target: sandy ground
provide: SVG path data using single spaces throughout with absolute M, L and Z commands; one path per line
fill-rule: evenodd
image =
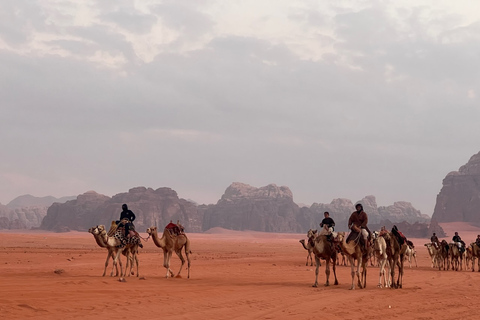
M 306 236 L 297 234 L 272 234 L 253 232 L 227 232 L 218 230 L 209 234 L 189 234 L 192 244 L 191 278 L 187 280 L 185 268 L 181 278 L 165 278 L 165 270 L 162 266 L 163 255 L 150 239 L 140 253 L 140 277 L 128 277 L 126 282 L 119 282 L 117 277 L 102 277 L 106 250 L 98 247 L 91 234 L 76 232 L 65 233 L 13 232 L 0 232 L 0 313 L 4 319 L 138 319 L 273 319 L 372 319 L 380 316 L 386 319 L 478 319 L 477 301 L 480 296 L 480 273 L 468 271 L 440 271 L 432 269 L 424 243 L 427 239 L 412 239 L 418 251 L 418 267 L 406 268 L 403 289 L 377 289 L 379 268 L 368 267 L 367 289 L 348 290 L 351 282 L 350 267 L 337 266 L 338 286 L 323 287 L 325 280 L 324 265 L 320 269 L 319 281 L 322 285 L 317 288 L 312 287 L 314 280 L 314 267 L 305 266 L 306 252 L 298 241 Z M 466 242 L 471 243 L 480 229 L 458 223 L 444 226 L 450 240 L 454 231 L 458 231 Z M 173 270 L 177 271 L 180 265 L 178 257 L 172 257 Z M 54 274 L 55 269 L 64 269 L 64 274 Z

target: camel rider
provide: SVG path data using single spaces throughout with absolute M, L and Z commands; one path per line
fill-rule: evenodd
M 455 234 L 452 239 L 452 240 L 458 247 L 461 253 L 462 251 L 462 254 L 465 250 L 465 243 L 458 234 L 458 232 L 455 232 Z
M 440 244 L 438 237 L 437 238 L 436 233 L 433 233 L 432 237 L 431 238 L 431 242 L 435 247 L 437 249 L 439 248 Z
M 477 237 L 475 241 L 475 243 L 479 248 L 480 246 L 480 235 L 477 235 Z
M 331 238 L 330 235 L 333 235 L 333 238 L 336 238 L 337 234 L 334 230 L 335 223 L 333 219 L 330 217 L 329 212 L 324 212 L 324 218 L 320 224 L 320 227 L 322 227 L 322 229 L 320 233 L 320 235 L 327 235 L 327 237 L 330 241 Z
M 368 240 L 370 232 L 367 226 L 368 221 L 368 217 L 367 215 L 363 210 L 363 206 L 359 203 L 358 202 L 355 206 L 356 211 L 353 212 L 350 217 L 348 223 L 348 227 L 353 231 L 360 232 L 363 237 L 365 245 L 365 249 L 368 249 L 369 245 L 369 241 Z
M 122 207 L 122 211 L 120 216 L 120 220 L 116 221 L 118 227 L 123 226 L 125 227 L 125 237 L 130 238 L 128 237 L 132 237 L 135 235 L 133 222 L 136 218 L 135 214 L 130 210 L 128 208 L 127 204 L 123 204 Z

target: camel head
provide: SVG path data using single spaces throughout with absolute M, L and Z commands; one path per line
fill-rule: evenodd
M 88 229 L 88 232 L 93 234 L 94 227 L 92 227 Z
M 336 239 L 340 242 L 344 242 L 343 241 L 345 237 L 345 232 L 338 232 L 337 237 Z
M 149 228 L 146 230 L 146 233 L 150 236 L 155 232 L 157 231 L 157 227 L 153 226 Z
M 309 238 L 309 239 L 315 236 L 317 232 L 317 230 L 309 229 L 309 231 L 307 233 L 307 238 Z

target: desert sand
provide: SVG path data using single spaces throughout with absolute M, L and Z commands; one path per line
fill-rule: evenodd
M 325 277 L 324 263 L 320 269 L 319 281 L 322 285 L 317 288 L 312 287 L 314 280 L 314 267 L 305 265 L 306 252 L 298 241 L 306 236 L 302 234 L 274 234 L 255 232 L 239 232 L 217 229 L 205 234 L 188 234 L 192 244 L 191 278 L 187 280 L 185 268 L 181 278 L 166 278 L 163 266 L 163 253 L 149 239 L 140 250 L 140 277 L 131 276 L 121 283 L 118 277 L 102 276 L 107 250 L 98 247 L 91 234 L 84 232 L 52 233 L 12 231 L 0 233 L 0 293 L 0 313 L 4 319 L 161 319 L 376 319 L 479 319 L 477 302 L 480 297 L 480 273 L 469 270 L 457 271 L 440 271 L 433 269 L 424 244 L 428 239 L 410 239 L 416 244 L 418 267 L 406 268 L 402 289 L 377 288 L 379 268 L 370 266 L 367 271 L 367 288 L 350 290 L 350 267 L 337 266 L 338 286 L 324 287 Z M 458 231 L 467 244 L 474 240 L 480 229 L 461 223 L 443 225 L 450 241 L 454 231 Z M 172 256 L 173 271 L 177 271 L 180 265 L 178 257 Z M 54 273 L 62 268 L 63 274 Z

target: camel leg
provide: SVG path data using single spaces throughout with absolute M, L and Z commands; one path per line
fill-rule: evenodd
M 174 277 L 174 273 L 173 272 L 170 268 L 170 262 L 172 254 L 172 252 L 168 251 L 164 253 L 164 267 L 167 269 L 166 278 L 170 277 L 168 276 Z
M 189 256 L 190 254 L 189 249 L 188 251 L 186 247 L 185 250 L 186 248 L 185 252 L 187 261 L 187 277 L 189 280 L 190 276 L 190 256 Z
M 402 256 L 399 263 L 398 261 L 399 273 L 397 281 L 397 286 L 398 288 L 402 288 L 403 284 L 403 275 L 404 261 Z
M 368 259 L 365 255 L 365 258 L 362 259 L 362 269 L 361 278 L 362 288 L 365 289 L 366 287 L 367 269 L 367 265 Z
M 325 271 L 326 277 L 326 281 L 325 286 L 329 286 L 330 267 L 330 260 L 328 257 L 326 260 Z
M 179 251 L 175 251 L 175 252 L 180 259 L 181 261 L 181 265 L 179 270 L 176 276 L 179 277 L 185 263 L 185 260 L 180 250 Z
M 416 268 L 418 268 L 417 260 L 416 257 L 416 253 L 413 254 L 413 255 L 415 263 Z
M 336 266 L 337 256 L 335 253 L 333 260 L 334 258 L 333 263 L 333 268 L 332 266 L 334 275 L 335 282 L 334 280 L 334 285 L 338 285 L 338 281 L 336 275 Z
M 360 269 L 362 262 L 360 257 L 357 261 L 356 274 L 357 280 L 357 284 L 358 288 L 362 289 L 361 277 L 360 270 Z
M 390 271 L 391 285 L 392 283 L 391 288 L 396 288 L 395 279 L 395 265 L 396 267 L 395 259 L 393 258 L 391 258 L 389 262 L 390 266 Z
M 384 271 L 385 265 L 385 257 L 382 256 L 382 257 L 378 259 L 379 263 L 379 282 L 377 286 L 377 287 L 382 288 L 382 275 L 383 277 L 385 282 L 385 269 Z
M 134 254 L 134 258 L 136 265 L 136 276 L 139 277 L 139 268 L 138 253 L 137 249 L 135 249 Z
M 106 273 L 106 272 L 109 262 L 111 256 L 112 258 L 113 259 L 111 250 L 108 250 L 107 256 L 104 267 L 104 271 L 102 277 L 104 277 Z M 117 270 L 117 275 L 118 273 L 118 268 Z
M 350 290 L 354 290 L 355 288 L 354 282 L 355 276 L 355 262 L 354 258 L 350 256 L 349 259 L 349 260 L 351 267 L 351 273 L 352 281 Z
M 129 249 L 124 249 L 126 250 L 125 252 L 126 262 L 125 271 L 123 273 L 126 277 L 128 273 L 128 276 L 130 276 L 130 272 L 127 272 L 129 265 L 131 270 L 132 265 L 131 263 Z
M 320 259 L 315 254 L 315 261 L 316 265 L 315 272 L 315 281 L 313 285 L 311 286 L 313 287 L 317 287 L 318 285 L 318 276 L 320 264 Z
M 389 278 L 390 274 L 390 266 L 387 256 L 385 260 L 385 265 L 387 269 L 386 274 L 385 272 L 384 277 L 385 287 L 389 287 L 391 286 L 391 282 Z
M 116 250 L 115 259 L 114 257 L 113 266 L 114 269 L 117 265 L 117 262 L 120 266 L 120 277 L 123 277 L 123 269 L 120 257 L 121 251 L 120 250 Z M 112 268 L 111 276 L 113 276 L 113 270 Z

